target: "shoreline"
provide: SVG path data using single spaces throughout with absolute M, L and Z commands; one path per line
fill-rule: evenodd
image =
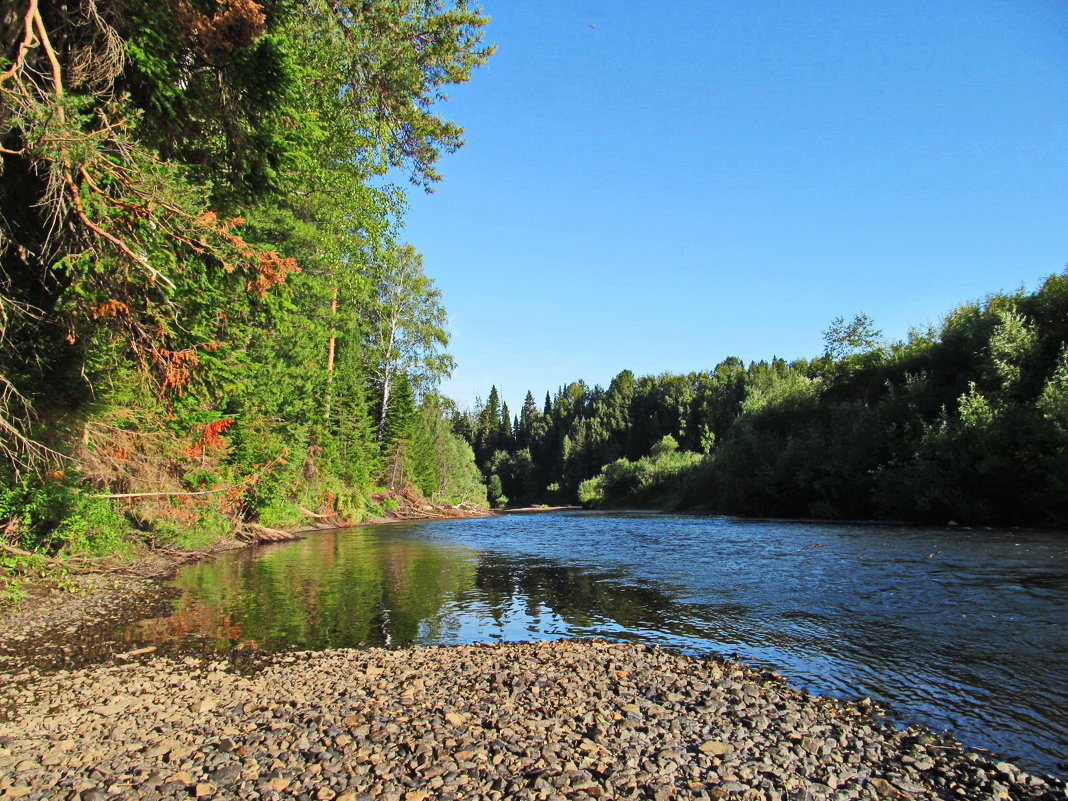
M 128 561 L 98 572 L 71 573 L 59 584 L 52 578 L 26 580 L 26 596 L 15 606 L 0 607 L 0 687 L 19 667 L 52 670 L 101 664 L 120 656 L 128 649 L 113 637 L 116 620 L 144 618 L 166 613 L 171 596 L 163 585 L 184 565 L 222 553 L 284 541 L 293 541 L 315 533 L 350 528 L 437 519 L 492 516 L 493 512 L 456 510 L 456 514 L 396 517 L 382 516 L 355 523 L 340 521 L 335 525 L 319 525 L 287 530 L 285 540 L 242 540 L 233 535 L 221 538 L 206 549 L 195 551 L 142 551 Z
M 97 801 L 113 798 L 218 798 L 416 801 L 435 799 L 740 799 L 759 801 L 806 799 L 1030 799 L 1051 801 L 1064 795 L 1051 781 L 966 749 L 951 739 L 917 727 L 899 730 L 883 722 L 877 705 L 808 695 L 777 676 L 723 658 L 682 656 L 645 645 L 594 640 L 562 640 L 524 643 L 278 653 L 267 657 L 256 672 L 243 671 L 223 654 L 171 658 L 141 653 L 121 662 L 35 676 L 11 690 L 19 717 L 0 722 L 0 797 Z

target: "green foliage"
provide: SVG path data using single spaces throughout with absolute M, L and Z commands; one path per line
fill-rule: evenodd
M 491 473 L 487 482 L 487 495 L 489 504 L 493 507 L 500 507 L 506 505 L 510 499 L 504 493 L 501 479 L 499 475 L 495 473 Z
M 604 496 L 604 482 L 603 477 L 599 475 L 593 478 L 587 479 L 580 483 L 577 493 L 578 502 L 587 507 L 597 507 L 603 502 Z
M 72 482 L 58 478 L 51 478 L 41 483 L 26 481 L 0 488 L 0 519 L 6 522 L 14 518 L 17 522 L 13 528 L 18 536 L 17 545 L 23 549 L 55 554 L 85 554 L 102 555 L 125 552 L 126 522 L 116 509 L 113 501 L 83 492 Z
M 438 156 L 460 146 L 462 130 L 433 108 L 448 86 L 466 81 L 493 49 L 480 43 L 487 17 L 463 3 L 401 1 L 353 6 L 264 0 L 225 4 L 195 2 L 166 6 L 144 0 L 75 0 L 62 6 L 18 2 L 12 12 L 34 24 L 2 27 L 1 51 L 18 57 L 0 77 L 4 123 L 0 138 L 0 445 L 1 525 L 16 516 L 23 546 L 50 552 L 115 550 L 131 526 L 150 542 L 196 547 L 250 519 L 281 528 L 300 524 L 309 512 L 361 517 L 370 487 L 390 465 L 418 464 L 419 480 L 442 496 L 485 502 L 469 449 L 448 432 L 440 417 L 417 422 L 420 400 L 451 367 L 441 295 L 422 270 L 422 256 L 398 241 L 405 202 L 400 190 L 380 180 L 389 169 L 405 170 L 424 189 L 436 181 Z M 65 456 L 63 481 L 44 480 Z M 117 504 L 95 495 L 143 495 Z
M 704 458 L 699 454 L 679 451 L 677 442 L 668 434 L 652 446 L 648 456 L 634 461 L 622 458 L 606 465 L 600 475 L 579 485 L 579 500 L 585 505 L 627 505 L 664 508 L 675 508 L 685 501 L 690 490 L 688 482 Z
M 677 452 L 679 447 L 675 438 L 668 433 L 650 449 L 650 458 L 654 460 L 658 460 L 671 455 Z
M 127 552 L 127 543 L 125 538 L 127 531 L 127 523 L 116 509 L 113 500 L 82 495 L 55 530 L 54 536 L 64 543 L 64 549 L 72 553 L 88 553 L 98 555 L 116 553 L 121 554 Z
M 465 504 L 482 506 L 487 503 L 486 489 L 475 463 L 472 449 L 464 440 L 452 431 L 449 419 L 453 410 L 450 402 L 434 394 L 426 396 L 415 414 L 412 436 L 406 454 L 406 478 L 418 488 L 423 495 L 432 500 L 456 505 Z
M 1044 417 L 1052 423 L 1063 434 L 1068 434 L 1068 344 L 1062 350 L 1056 367 L 1045 383 L 1038 401 L 1038 406 Z
M 868 315 L 860 312 L 848 324 L 842 316 L 835 318 L 828 329 L 823 332 L 823 338 L 825 342 L 825 356 L 833 360 L 841 359 L 846 356 L 870 350 L 876 346 L 882 334 Z

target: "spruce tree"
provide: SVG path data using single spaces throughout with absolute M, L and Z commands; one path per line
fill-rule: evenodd
M 384 422 L 384 435 L 382 441 L 385 459 L 385 471 L 383 477 L 388 486 L 395 488 L 402 483 L 407 471 L 408 452 L 410 441 L 414 431 L 416 407 L 408 376 L 402 373 L 396 377 L 393 398 Z
M 514 446 L 514 439 L 510 413 L 506 401 L 501 406 L 501 413 L 497 447 L 502 450 L 511 451 Z
M 515 423 L 516 437 L 516 444 L 519 449 L 525 448 L 530 446 L 532 437 L 534 421 L 538 415 L 538 411 L 532 394 L 529 390 L 526 394 L 521 412 Z
M 475 451 L 477 459 L 480 465 L 490 458 L 498 446 L 500 435 L 500 405 L 499 394 L 494 384 L 484 406 L 479 410 L 475 435 Z

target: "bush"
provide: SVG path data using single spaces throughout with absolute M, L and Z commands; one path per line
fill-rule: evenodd
M 578 499 L 583 506 L 594 508 L 604 500 L 604 481 L 603 476 L 598 476 L 581 482 L 578 488 Z
M 23 549 L 54 553 L 86 553 L 100 555 L 125 551 L 124 539 L 128 526 L 111 499 L 93 497 L 82 492 L 70 485 L 62 475 L 58 474 L 38 484 L 21 483 L 4 487 L 0 492 L 0 521 L 5 522 L 13 517 L 17 519 L 18 545 Z

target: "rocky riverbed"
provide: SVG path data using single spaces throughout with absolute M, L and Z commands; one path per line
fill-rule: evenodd
M 5 668 L 0 678 L 14 714 L 0 725 L 0 797 L 92 800 L 210 798 L 418 801 L 433 799 L 637 799 L 708 798 L 773 799 L 1065 799 L 1063 786 L 975 753 L 924 730 L 888 727 L 874 705 L 809 696 L 776 676 L 724 660 L 682 656 L 639 645 L 596 641 L 551 642 L 265 655 L 258 666 L 213 657 L 138 655 L 78 669 Z

